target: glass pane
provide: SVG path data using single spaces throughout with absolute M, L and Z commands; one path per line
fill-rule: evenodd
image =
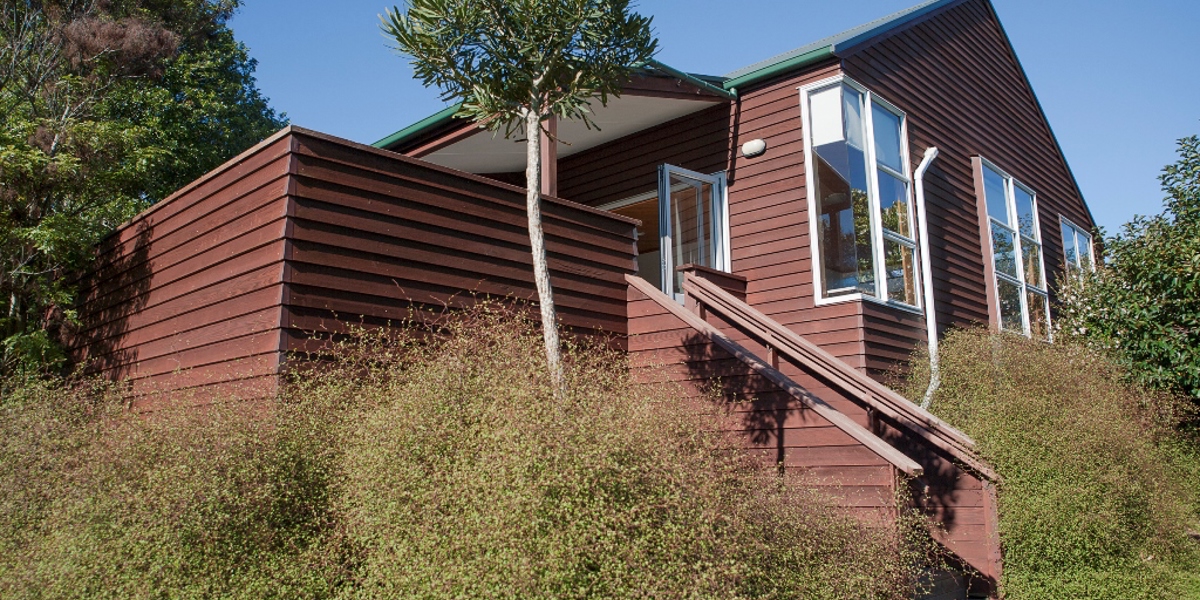
M 1064 253 L 1064 261 L 1068 271 L 1078 267 L 1078 257 L 1076 249 L 1076 238 L 1074 228 L 1069 225 L 1065 221 L 1061 225 Z
M 1024 333 L 1021 304 L 1021 286 L 997 277 L 997 289 L 999 298 L 1001 325 L 1003 329 L 1020 333 Z
M 1016 264 L 1015 249 L 1015 235 L 1010 231 L 992 222 L 993 250 L 996 271 L 1015 277 L 1018 276 Z
M 900 117 L 878 105 L 873 104 L 872 109 L 873 127 L 875 138 L 876 159 L 880 163 L 889 167 L 899 173 L 906 173 L 902 162 L 901 141 L 901 122 Z
M 641 220 L 642 225 L 637 228 L 637 243 L 638 255 L 637 259 L 638 275 L 654 285 L 658 288 L 662 289 L 661 246 L 661 240 L 659 226 L 659 205 L 657 196 L 649 199 L 614 209 L 615 213 Z
M 887 281 L 888 299 L 915 306 L 917 305 L 916 278 L 916 258 L 915 249 L 885 238 L 884 244 Z
M 1040 254 L 1040 247 L 1035 243 L 1028 239 L 1023 237 L 1021 240 L 1022 248 L 1022 258 L 1024 265 L 1025 283 L 1044 290 L 1045 286 L 1041 267 Z
M 996 172 L 985 166 L 983 170 L 985 195 L 988 213 L 991 217 L 1006 225 L 1011 225 L 1007 208 L 1006 189 L 1004 178 Z
M 1027 291 L 1026 301 L 1029 308 L 1030 332 L 1032 338 L 1040 340 L 1049 340 L 1048 310 L 1048 301 L 1046 297 L 1031 291 Z
M 1080 264 L 1083 269 L 1090 270 L 1093 268 L 1093 247 L 1091 241 L 1091 236 L 1082 232 L 1078 232 L 1077 237 L 1079 246 L 1078 251 L 1080 260 Z
M 816 148 L 831 143 L 840 143 L 845 141 L 844 130 L 844 122 L 842 118 L 842 88 L 839 84 L 816 92 L 810 93 L 809 97 L 810 119 L 811 123 L 810 136 L 812 146 Z
M 863 113 L 863 99 L 862 94 L 852 88 L 843 86 L 843 106 L 845 113 L 845 127 L 847 143 L 861 150 L 865 148 L 865 135 Z
M 851 89 L 839 86 L 810 96 L 813 152 L 815 156 L 815 195 L 821 265 L 819 270 L 826 295 L 830 296 L 858 292 L 875 294 L 873 258 L 870 228 L 870 209 L 867 191 L 867 165 L 862 143 L 861 95 Z M 834 115 L 842 120 L 841 127 L 835 131 L 828 123 Z
M 1014 198 L 1017 210 L 1017 215 L 1019 226 L 1020 234 L 1036 239 L 1040 241 L 1040 237 L 1035 230 L 1035 224 L 1033 198 L 1031 194 L 1019 186 L 1014 186 Z
M 689 263 L 713 267 L 711 230 L 712 226 L 711 203 L 712 190 L 710 184 L 670 175 L 671 196 L 670 203 L 674 267 L 678 267 Z M 682 274 L 677 271 L 674 275 L 674 293 L 682 294 Z
M 907 238 L 912 238 L 909 216 L 909 204 L 907 192 L 907 183 L 881 170 L 878 173 L 882 224 L 883 228 L 897 233 Z

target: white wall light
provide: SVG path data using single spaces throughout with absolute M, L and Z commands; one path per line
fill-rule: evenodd
M 741 146 L 741 150 L 744 157 L 751 158 L 761 155 L 766 151 L 766 142 L 762 139 L 755 139 L 745 143 Z

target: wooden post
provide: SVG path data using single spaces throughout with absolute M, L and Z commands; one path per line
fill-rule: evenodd
M 542 164 L 541 175 L 541 192 L 545 195 L 558 197 L 557 182 L 557 116 L 551 115 L 544 123 L 545 131 L 540 132 L 541 140 L 541 160 Z

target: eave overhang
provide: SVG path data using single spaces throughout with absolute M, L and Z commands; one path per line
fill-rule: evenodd
M 598 127 L 589 128 L 581 120 L 564 120 L 558 124 L 558 156 L 565 157 L 712 106 L 729 102 L 735 95 L 720 86 L 721 78 L 688 74 L 653 61 L 640 67 L 618 96 L 611 96 L 606 106 L 593 102 L 590 118 Z M 445 166 L 475 173 L 502 173 L 525 169 L 525 144 L 487 131 L 476 123 L 456 117 L 461 105 L 456 104 L 378 141 L 373 145 Z M 523 139 L 524 133 L 515 135 Z

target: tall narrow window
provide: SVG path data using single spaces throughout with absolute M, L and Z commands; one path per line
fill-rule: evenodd
M 982 180 L 988 219 L 995 276 L 995 292 L 998 302 L 1000 324 L 1003 329 L 1021 333 L 1039 339 L 1049 339 L 1049 307 L 1036 205 L 1036 196 L 1034 192 L 987 161 L 982 161 Z
M 912 219 L 904 114 L 850 79 L 840 77 L 801 88 L 801 103 L 806 118 L 805 137 L 808 165 L 809 210 L 817 300 L 833 299 L 872 298 L 914 306 L 919 304 L 916 267 L 916 245 Z
M 1089 271 L 1094 269 L 1094 254 L 1091 235 L 1081 228 L 1064 218 L 1060 217 L 1063 242 L 1065 266 L 1068 272 L 1083 271 Z
M 904 114 L 851 79 L 841 77 L 800 88 L 800 99 L 805 115 L 805 144 L 808 154 L 809 210 L 817 301 L 862 298 L 872 298 L 918 307 L 916 232 L 912 228 L 912 208 Z

